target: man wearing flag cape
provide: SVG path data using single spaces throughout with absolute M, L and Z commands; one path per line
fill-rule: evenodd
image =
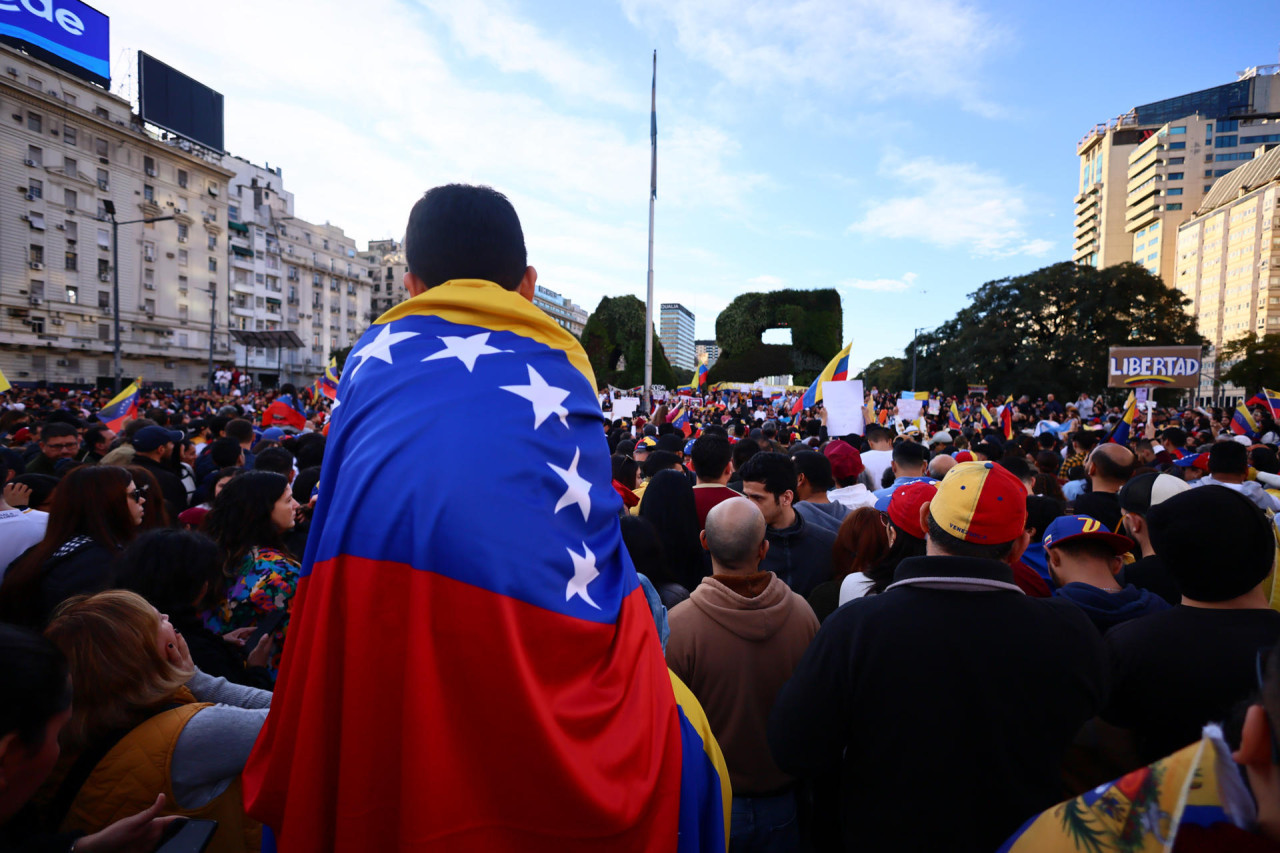
M 619 510 L 591 367 L 579 342 L 531 303 L 537 273 L 527 262 L 520 221 L 507 198 L 487 187 L 452 185 L 432 189 L 412 208 L 406 234 L 408 300 L 381 316 L 353 348 L 339 384 L 326 453 L 342 465 L 325 465 L 272 709 L 243 775 L 246 807 L 282 851 L 725 851 L 730 797 L 724 762 L 696 699 L 667 669 L 650 608 L 620 535 Z M 467 425 L 471 452 L 439 452 L 455 442 L 459 411 L 487 412 Z

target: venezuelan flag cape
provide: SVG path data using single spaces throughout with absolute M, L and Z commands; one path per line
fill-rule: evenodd
M 1205 827 L 1224 822 L 1243 828 L 1253 823 L 1256 808 L 1217 726 L 1207 726 L 1200 740 L 1169 756 L 1033 817 L 999 849 L 999 853 L 1080 853 L 1084 851 L 1123 851 L 1127 853 L 1165 853 L 1172 850 L 1178 835 L 1186 826 Z
M 1014 435 L 1013 420 L 1013 398 L 1011 394 L 999 410 L 999 419 L 1001 423 L 1003 434 L 1006 441 L 1012 440 Z
M 139 379 L 129 385 L 118 394 L 101 410 L 97 413 L 97 417 L 113 431 L 118 432 L 131 420 L 137 419 L 138 413 Z
M 1243 404 L 1237 406 L 1231 420 L 1230 427 L 1232 432 L 1238 435 L 1244 435 L 1251 438 L 1255 437 L 1258 432 L 1258 425 L 1247 408 Z
M 722 760 L 696 703 L 678 702 L 645 596 L 624 546 L 594 377 L 581 344 L 525 299 L 488 281 L 447 281 L 393 308 L 374 323 L 353 349 L 341 380 L 326 451 L 342 465 L 325 465 L 272 709 L 243 774 L 245 808 L 268 826 L 281 851 L 666 851 L 725 850 L 730 799 Z M 459 411 L 484 413 L 467 427 L 474 453 L 440 453 L 456 441 Z
M 306 425 L 306 414 L 300 410 L 293 399 L 292 395 L 284 394 L 265 409 L 262 416 L 261 425 L 264 428 L 288 426 L 298 430 L 304 429 Z
M 1136 395 L 1131 391 L 1126 402 L 1124 414 L 1113 430 L 1108 440 L 1110 442 L 1128 446 L 1136 413 Z
M 813 381 L 802 397 L 798 399 L 792 407 L 790 414 L 798 414 L 805 408 L 811 408 L 818 402 L 822 400 L 822 384 L 827 381 L 848 381 L 848 374 L 849 360 L 852 342 L 839 352 Z

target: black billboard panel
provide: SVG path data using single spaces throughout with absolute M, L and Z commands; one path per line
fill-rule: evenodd
M 140 50 L 139 55 L 139 96 L 141 116 L 145 122 L 156 125 L 206 148 L 220 153 L 224 151 L 223 96 L 217 92 Z

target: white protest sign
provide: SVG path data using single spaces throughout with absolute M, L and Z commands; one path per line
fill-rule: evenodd
M 898 415 L 905 421 L 913 421 L 917 419 L 923 405 L 923 401 L 912 399 L 900 399 L 897 404 Z
M 822 384 L 823 404 L 828 413 L 827 426 L 829 435 L 834 436 L 853 434 L 861 434 L 865 431 L 863 382 L 860 380 L 828 381 Z
M 933 398 L 928 401 L 928 413 L 931 415 L 937 415 L 941 412 L 940 404 L 940 400 Z
M 632 417 L 639 403 L 639 398 L 626 396 L 613 399 L 612 418 L 617 419 L 628 418 Z

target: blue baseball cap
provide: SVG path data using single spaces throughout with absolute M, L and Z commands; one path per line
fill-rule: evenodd
M 1134 542 L 1128 537 L 1111 532 L 1104 523 L 1086 515 L 1061 516 L 1048 525 L 1042 542 L 1046 548 L 1060 546 L 1070 541 L 1094 540 L 1106 543 L 1118 554 L 1126 553 L 1133 548 Z

